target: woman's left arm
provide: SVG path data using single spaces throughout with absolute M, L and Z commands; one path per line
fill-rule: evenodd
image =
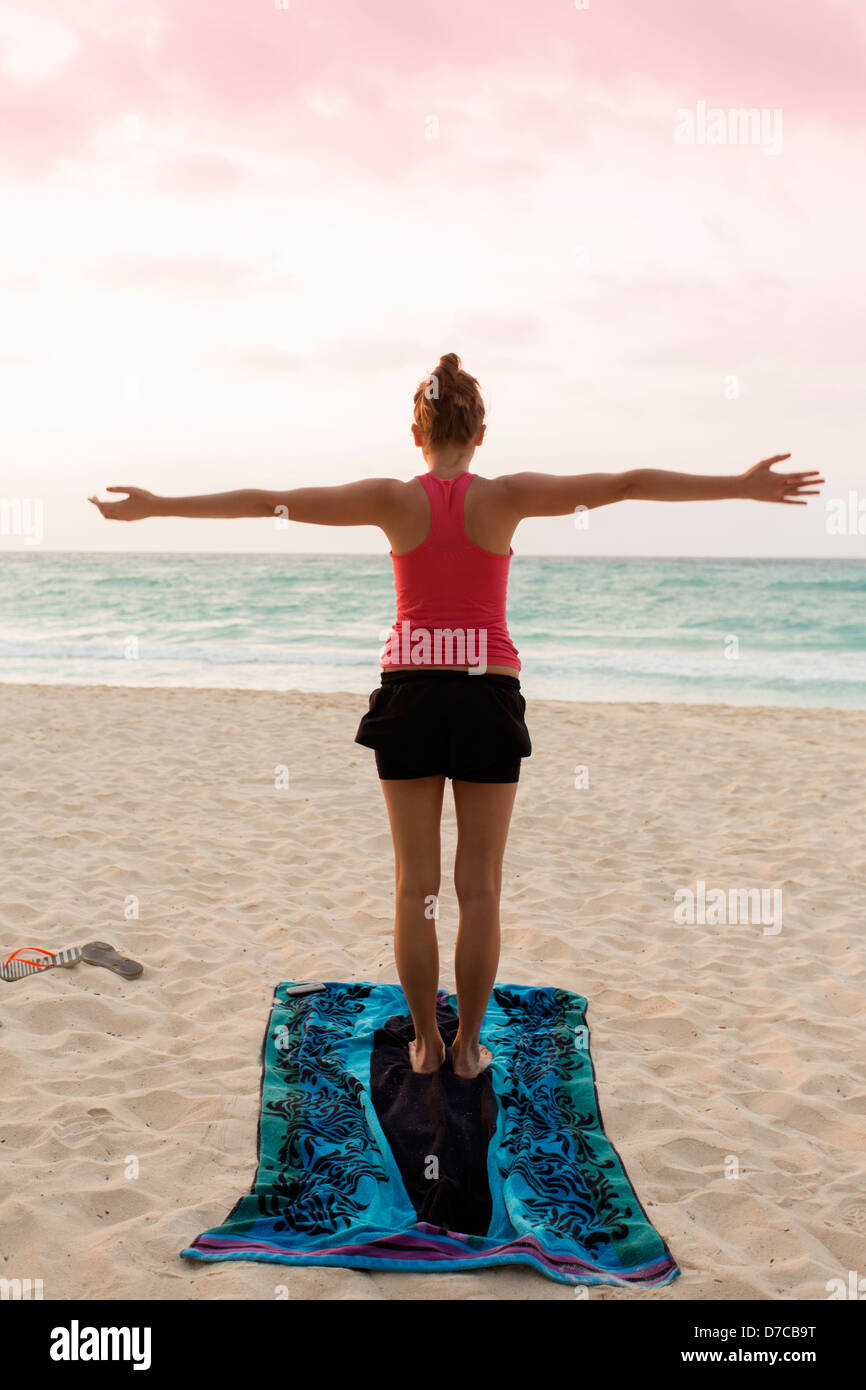
M 127 494 L 121 501 L 104 503 L 94 496 L 89 499 L 106 519 L 131 521 L 158 516 L 172 516 L 199 519 L 229 519 L 259 517 L 282 517 L 292 521 L 335 526 L 362 525 L 384 526 L 392 517 L 400 484 L 396 479 L 373 478 L 336 486 L 308 487 L 276 492 L 256 489 L 242 489 L 229 492 L 181 497 L 164 497 L 136 487 L 109 486 L 106 491 Z

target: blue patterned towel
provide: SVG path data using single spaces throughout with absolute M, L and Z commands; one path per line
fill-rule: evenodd
M 199 1235 L 181 1255 L 211 1261 L 249 1259 L 274 1263 L 420 1271 L 463 1270 L 512 1263 L 528 1264 L 561 1283 L 655 1287 L 677 1278 L 678 1266 L 637 1199 L 619 1157 L 602 1129 L 582 997 L 560 989 L 498 984 L 493 991 L 480 1037 L 495 1059 L 478 1079 L 459 1078 L 450 1067 L 450 1045 L 443 1069 L 428 1076 L 412 1073 L 406 1045 L 414 1033 L 399 985 L 329 982 L 321 992 L 291 997 L 285 982 L 277 987 L 264 1045 L 258 1170 L 250 1193 L 242 1197 L 221 1226 Z M 439 992 L 437 1010 L 445 1044 L 452 1043 L 457 1024 L 456 998 Z

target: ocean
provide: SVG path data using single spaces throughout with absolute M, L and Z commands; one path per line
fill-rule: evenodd
M 388 556 L 62 553 L 35 551 L 0 554 L 0 681 L 19 682 L 349 691 L 364 695 L 378 683 L 378 656 L 395 611 Z M 523 663 L 521 682 L 527 697 L 609 701 L 620 700 L 866 708 L 866 561 L 752 559 L 516 557 L 512 562 L 508 620 Z

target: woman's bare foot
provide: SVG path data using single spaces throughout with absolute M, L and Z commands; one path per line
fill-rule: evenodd
M 426 1046 L 416 1040 L 409 1042 L 408 1046 L 412 1070 L 417 1073 L 431 1073 L 439 1070 L 445 1059 L 445 1045 L 440 1037 L 438 1044 Z
M 476 1077 L 489 1066 L 492 1060 L 492 1054 L 488 1048 L 479 1044 L 468 1046 L 460 1043 L 456 1038 L 452 1050 L 452 1064 L 454 1072 L 461 1077 L 470 1079 Z

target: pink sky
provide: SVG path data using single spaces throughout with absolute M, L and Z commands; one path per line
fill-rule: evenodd
M 166 0 L 0 3 L 0 382 L 2 497 L 43 497 L 49 549 L 388 549 L 378 532 L 301 527 L 280 534 L 258 523 L 149 522 L 131 529 L 107 525 L 85 499 L 111 482 L 173 493 L 342 481 L 366 475 L 410 476 L 424 465 L 409 436 L 412 389 L 443 352 L 455 350 L 481 382 L 490 406 L 488 439 L 472 467 L 489 475 L 527 467 L 565 473 L 650 466 L 733 473 L 770 454 L 791 449 L 795 467 L 823 469 L 828 499 L 866 488 L 863 469 L 862 174 L 866 9 L 859 0 L 738 0 L 722 5 L 685 0 L 505 3 L 315 0 Z M 828 535 L 822 501 L 808 508 L 627 505 L 594 514 L 585 533 L 565 518 L 523 524 L 514 549 L 566 553 L 866 554 L 866 536 Z M 779 144 L 679 144 L 675 113 L 699 107 L 777 112 Z

